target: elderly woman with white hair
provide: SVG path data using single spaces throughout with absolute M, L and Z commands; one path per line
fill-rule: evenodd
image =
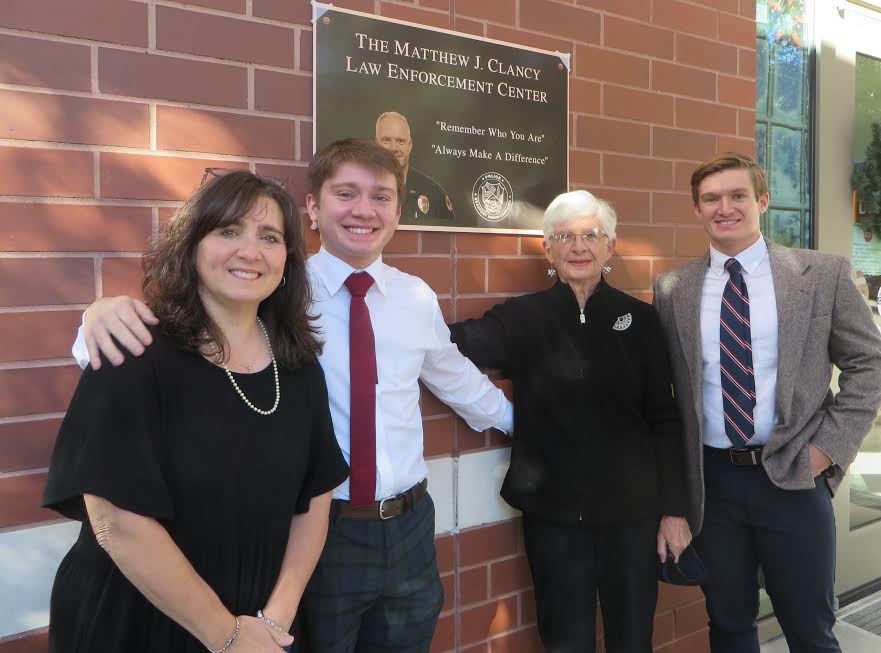
M 543 222 L 545 252 L 557 280 L 551 288 L 498 303 L 482 317 L 450 326 L 453 338 L 461 351 L 479 366 L 498 369 L 513 382 L 515 415 L 511 461 L 500 495 L 522 513 L 526 551 L 534 582 L 540 635 L 549 653 L 581 653 L 595 651 L 596 597 L 598 591 L 603 613 L 606 652 L 650 653 L 657 592 L 657 564 L 670 553 L 677 557 L 692 539 L 686 520 L 680 421 L 671 388 L 671 372 L 660 322 L 653 307 L 609 286 L 602 275 L 615 249 L 617 219 L 612 206 L 583 190 L 560 194 L 547 209 Z

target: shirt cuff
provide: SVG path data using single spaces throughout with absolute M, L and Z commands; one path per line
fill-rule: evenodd
M 77 336 L 71 351 L 79 366 L 84 369 L 88 366 L 90 362 L 88 350 L 86 346 L 83 334 L 83 324 L 86 316 L 86 312 L 83 312 L 82 322 L 77 332 Z
M 510 436 L 512 435 L 514 426 L 513 413 L 513 406 L 510 400 L 505 399 L 505 411 L 502 420 L 494 427 Z

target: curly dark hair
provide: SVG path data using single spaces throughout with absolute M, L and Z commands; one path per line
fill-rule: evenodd
M 306 272 L 306 249 L 300 216 L 290 196 L 278 182 L 244 170 L 231 170 L 204 183 L 189 200 L 177 210 L 144 257 L 143 293 L 147 304 L 160 320 L 160 329 L 187 351 L 202 352 L 209 346 L 217 348 L 221 362 L 228 360 L 229 348 L 225 336 L 206 310 L 198 292 L 199 281 L 196 265 L 196 248 L 205 236 L 215 229 L 237 223 L 248 213 L 259 198 L 266 197 L 276 202 L 282 213 L 287 256 L 284 268 L 285 282 L 259 304 L 258 313 L 266 327 L 276 359 L 284 366 L 295 368 L 314 360 L 322 350 L 309 311 L 312 302 L 311 291 Z

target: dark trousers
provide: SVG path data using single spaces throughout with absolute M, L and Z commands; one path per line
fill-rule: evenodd
M 411 511 L 387 521 L 332 517 L 325 548 L 304 594 L 301 610 L 305 639 L 303 653 L 428 653 L 443 600 L 443 591 L 438 573 L 434 541 L 434 505 L 427 492 Z
M 534 582 L 539 631 L 547 653 L 594 653 L 596 645 L 596 599 L 598 591 L 602 610 L 606 653 L 651 653 L 654 614 L 658 593 L 656 540 L 658 529 L 658 520 L 606 526 L 563 525 L 524 515 L 523 522 L 526 551 Z
M 792 653 L 841 652 L 832 630 L 834 620 L 835 523 L 828 487 L 823 476 L 816 478 L 816 488 L 808 490 L 781 490 L 770 481 L 762 467 L 736 467 L 719 453 L 706 453 L 704 457 L 706 493 L 703 528 L 694 543 L 708 570 L 708 580 L 703 587 L 710 619 L 710 640 L 713 653 L 759 653 L 756 622 L 759 607 L 758 568 L 762 568 L 768 595 Z

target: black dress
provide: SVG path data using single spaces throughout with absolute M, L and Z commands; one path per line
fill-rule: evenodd
M 253 614 L 265 605 L 279 574 L 293 514 L 307 512 L 311 499 L 339 485 L 349 473 L 333 432 L 323 371 L 317 362 L 295 370 L 278 367 L 281 398 L 277 411 L 269 416 L 258 415 L 241 400 L 223 370 L 198 355 L 178 349 L 170 339 L 154 330 L 154 342 L 141 357 L 127 359 L 119 368 L 106 363 L 97 372 L 89 368 L 83 374 L 61 428 L 51 461 L 44 505 L 83 523 L 78 540 L 60 564 L 52 591 L 49 630 L 50 652 L 204 652 L 204 647 L 185 630 L 159 611 L 128 581 L 96 541 L 81 498 L 84 493 L 96 495 L 125 510 L 154 518 L 163 525 L 198 573 L 233 614 Z M 255 406 L 269 409 L 275 398 L 272 365 L 257 373 L 234 375 L 240 388 Z

